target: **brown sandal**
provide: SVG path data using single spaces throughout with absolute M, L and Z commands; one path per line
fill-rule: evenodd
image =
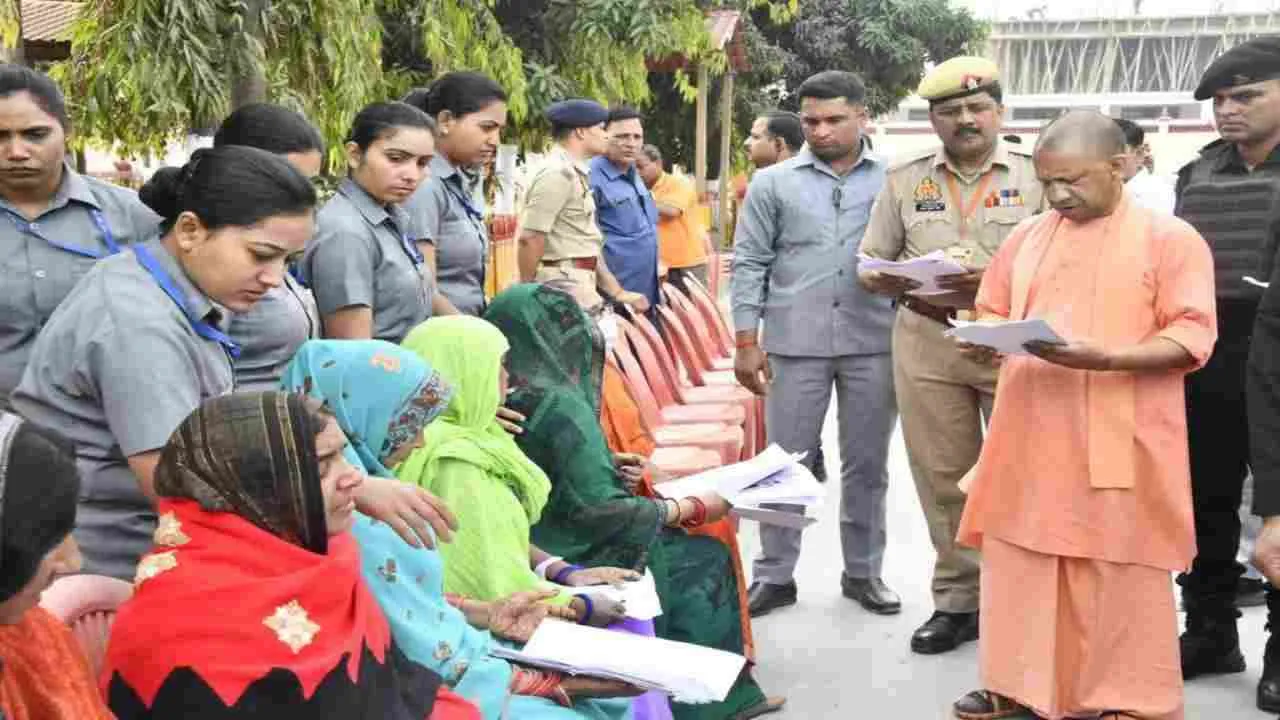
M 740 712 L 734 716 L 733 720 L 748 720 L 777 712 L 781 710 L 786 704 L 786 699 L 782 697 L 771 697 Z
M 970 693 L 959 700 L 953 706 L 954 716 L 959 720 L 1000 720 L 1017 717 L 1027 712 L 1027 708 L 1010 699 L 996 693 L 985 690 L 979 690 Z

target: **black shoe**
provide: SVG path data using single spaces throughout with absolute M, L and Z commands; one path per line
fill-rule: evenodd
M 911 649 L 918 654 L 938 654 L 948 652 L 955 649 L 965 642 L 976 640 L 979 635 L 979 613 L 952 613 L 936 611 L 931 618 L 911 636 Z
M 1239 646 L 1238 630 L 1235 619 L 1203 617 L 1191 612 L 1187 618 L 1187 628 L 1180 638 L 1181 665 L 1184 681 L 1203 675 L 1242 673 L 1247 667 Z
M 826 482 L 827 478 L 827 473 L 825 465 L 825 459 L 821 443 L 815 449 L 813 453 L 812 472 L 815 478 L 820 482 Z
M 1242 577 L 1239 581 L 1235 598 L 1235 608 L 1242 608 L 1263 606 L 1266 602 L 1265 584 L 1263 580 Z
M 782 607 L 793 605 L 797 602 L 797 586 L 793 581 L 784 585 L 756 582 L 750 588 L 748 594 L 748 610 L 751 617 L 760 617 Z
M 862 607 L 870 612 L 882 615 L 891 615 L 898 614 L 901 610 L 901 602 L 899 596 L 886 585 L 881 578 L 853 578 L 842 574 L 841 583 L 842 591 L 844 596 L 858 602 Z
M 1025 707 L 1010 699 L 992 692 L 982 690 L 969 693 L 954 703 L 953 708 L 954 716 L 960 720 L 998 720 L 1004 718 L 1022 717 L 1026 711 Z
M 1257 688 L 1257 707 L 1262 711 L 1274 714 L 1280 712 L 1280 641 L 1274 635 L 1269 637 L 1266 645 L 1262 675 Z

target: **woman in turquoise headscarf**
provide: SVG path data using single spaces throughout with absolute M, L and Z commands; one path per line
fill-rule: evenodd
M 444 571 L 439 553 L 432 549 L 410 547 L 392 526 L 358 515 L 353 531 L 360 545 L 364 577 L 388 617 L 396 641 L 408 657 L 438 672 L 456 692 L 479 706 L 486 718 L 508 717 L 535 720 L 617 720 L 629 716 L 630 700 L 588 700 L 584 697 L 619 693 L 621 685 L 582 678 L 568 678 L 516 666 L 488 655 L 494 636 L 472 627 L 472 622 L 516 640 L 527 638 L 541 618 L 557 612 L 541 601 L 546 595 L 528 594 L 503 602 L 489 603 L 450 598 L 464 609 L 458 610 L 443 593 Z M 348 458 L 376 477 L 392 477 L 391 469 L 421 442 L 424 429 L 448 406 L 452 391 L 436 372 L 410 352 L 383 341 L 310 341 L 301 347 L 281 381 L 286 390 L 304 392 L 324 402 L 348 437 Z

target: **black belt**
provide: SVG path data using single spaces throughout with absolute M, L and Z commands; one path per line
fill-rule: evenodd
M 898 304 L 916 313 L 943 325 L 949 325 L 949 321 L 957 316 L 955 308 L 937 306 L 906 294 L 898 299 Z

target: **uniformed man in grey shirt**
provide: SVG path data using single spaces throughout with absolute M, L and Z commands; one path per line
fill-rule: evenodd
M 857 251 L 875 199 L 885 180 L 885 165 L 863 152 L 861 128 L 866 115 L 863 82 L 850 72 L 828 71 L 811 77 L 798 89 L 807 145 L 797 156 L 757 173 L 750 184 L 736 232 L 731 305 L 737 334 L 736 374 L 743 385 L 765 397 L 768 439 L 789 451 L 802 452 L 816 447 L 834 388 L 838 402 L 842 467 L 841 532 L 844 561 L 842 592 L 874 613 L 899 613 L 901 601 L 880 579 L 885 541 L 885 505 L 888 443 L 896 420 L 890 345 L 893 310 L 889 300 L 866 293 L 857 282 Z M 777 526 L 761 526 L 762 551 L 755 564 L 748 606 L 754 616 L 797 602 L 793 574 L 801 546 L 801 530 Z
M 35 344 L 31 364 L 13 396 L 14 409 L 28 419 L 60 431 L 75 443 L 83 483 L 75 535 L 83 554 L 85 572 L 132 580 L 138 557 L 150 547 L 156 516 L 151 503 L 143 494 L 127 458 L 162 448 L 175 428 L 206 399 L 233 391 L 232 360 L 220 344 L 202 337 L 130 251 L 102 260 L 57 310 Z M 225 331 L 230 316 L 193 285 L 174 258 L 157 239 L 144 244 L 189 301 L 192 314 Z

